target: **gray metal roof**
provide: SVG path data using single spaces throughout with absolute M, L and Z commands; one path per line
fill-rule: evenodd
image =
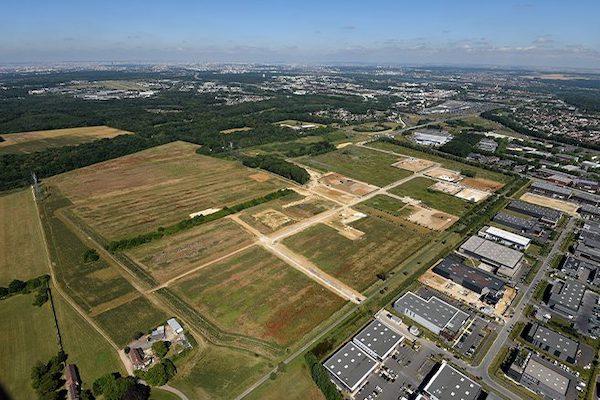
M 585 292 L 585 285 L 576 281 L 568 279 L 562 285 L 559 291 L 552 293 L 550 299 L 551 302 L 555 303 L 574 311 L 578 311 Z
M 564 357 L 569 357 L 575 359 L 578 351 L 579 343 L 563 335 L 541 325 L 535 324 L 530 329 L 529 336 L 532 340 L 532 342 L 537 342 L 549 347 L 550 352 L 558 351 Z
M 461 325 L 469 316 L 469 315 L 440 299 L 434 296 L 427 300 L 411 292 L 407 292 L 394 303 L 394 307 L 404 314 L 405 308 L 437 327 L 441 330 L 447 327 L 451 329 Z
M 553 221 L 557 221 L 561 218 L 562 213 L 556 210 L 526 202 L 519 200 L 513 200 L 508 204 L 507 208 L 512 210 L 534 216 L 538 218 L 543 218 L 547 220 Z
M 568 377 L 564 375 L 550 364 L 546 362 L 536 355 L 532 355 L 525 369 L 524 373 L 538 381 L 538 388 L 551 397 L 553 395 L 552 391 L 556 392 L 562 395 L 566 394 L 570 381 Z M 549 391 L 544 389 L 551 389 Z
M 340 382 L 351 391 L 355 390 L 360 384 L 371 372 L 377 366 L 376 361 L 372 358 L 363 350 L 353 342 L 348 342 L 328 359 L 323 364 L 328 371 Z
M 535 221 L 529 218 L 524 218 L 512 215 L 505 212 L 499 212 L 493 217 L 493 221 L 502 224 L 517 227 L 521 229 L 530 230 L 534 228 L 536 223 Z
M 531 188 L 548 192 L 556 193 L 561 195 L 570 196 L 572 192 L 572 190 L 553 184 L 546 182 L 534 182 L 531 186 Z
M 450 254 L 434 267 L 433 271 L 437 273 L 445 273 L 450 276 L 450 279 L 461 284 L 466 283 L 473 285 L 480 289 L 487 288 L 497 292 L 504 288 L 505 282 L 493 275 L 479 269 L 468 266 L 464 263 L 464 259 L 454 254 Z
M 469 252 L 477 256 L 494 262 L 512 269 L 516 267 L 523 257 L 523 253 L 518 251 L 486 239 L 476 236 L 471 236 L 460 248 L 464 251 Z
M 587 204 L 583 204 L 578 211 L 581 213 L 585 213 L 595 215 L 600 215 L 600 207 L 595 206 Z
M 424 388 L 426 392 L 440 400 L 474 400 L 478 398 L 481 392 L 481 386 L 445 362 L 443 362 L 440 368 Z
M 402 340 L 402 336 L 377 320 L 374 320 L 356 335 L 353 340 L 356 343 L 371 351 L 380 358 L 384 357 Z

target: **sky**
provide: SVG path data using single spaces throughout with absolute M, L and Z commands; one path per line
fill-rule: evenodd
M 44 0 L 0 0 L 0 64 L 105 61 L 128 62 L 239 62 L 317 64 L 338 63 L 529 66 L 564 68 L 600 68 L 600 0 L 529 1 L 493 0 L 465 1 L 457 0 L 439 1 L 329 0 L 247 1 L 135 0 Z

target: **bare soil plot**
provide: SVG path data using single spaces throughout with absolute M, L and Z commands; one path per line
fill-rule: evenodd
M 370 215 L 351 224 L 352 227 L 365 233 L 359 240 L 350 240 L 339 234 L 338 231 L 324 224 L 318 224 L 288 238 L 283 241 L 284 245 L 312 261 L 324 271 L 337 278 L 359 291 L 366 288 L 376 281 L 378 273 L 386 272 L 400 264 L 406 257 L 414 252 L 430 238 L 433 232 L 401 219 L 392 220 L 379 216 Z
M 454 195 L 459 198 L 475 203 L 479 202 L 487 198 L 492 194 L 488 191 L 484 191 L 468 187 L 466 187 Z
M 0 196 L 0 286 L 7 286 L 14 279 L 27 280 L 49 272 L 44 250 L 44 244 L 41 228 L 39 224 L 37 211 L 32 192 L 29 188 L 18 192 Z
M 285 181 L 269 175 L 268 181 L 261 176 L 262 183 L 256 180 L 257 171 L 244 167 L 238 163 L 195 154 L 197 145 L 182 142 L 175 142 L 59 175 L 49 179 L 49 183 L 56 186 L 74 203 L 73 212 L 107 240 L 114 240 L 152 230 L 188 218 L 190 213 L 210 208 L 220 208 L 256 198 L 286 186 Z
M 463 176 L 459 172 L 450 170 L 445 168 L 437 167 L 439 168 L 434 168 L 426 172 L 425 175 L 436 179 L 448 182 L 457 182 L 461 180 Z
M 353 180 L 342 175 L 337 173 L 329 173 L 322 176 L 319 180 L 319 182 L 325 185 L 333 188 L 350 194 L 356 196 L 361 197 L 374 191 L 378 189 L 378 187 L 364 183 Z
M 335 204 L 321 199 L 316 196 L 303 196 L 296 193 L 277 200 L 271 201 L 243 211 L 239 215 L 240 219 L 255 229 L 264 234 L 272 233 L 284 227 L 304 219 L 309 218 L 333 207 Z
M 237 224 L 226 217 L 219 220 L 206 224 L 197 227 L 129 250 L 126 254 L 144 268 L 158 281 L 163 283 L 192 269 L 223 256 L 252 243 L 252 236 Z
M 463 189 L 463 187 L 455 183 L 451 182 L 448 182 L 440 181 L 429 187 L 434 190 L 435 190 L 452 195 L 455 195 Z
M 525 192 L 520 198 L 520 200 L 546 207 L 554 209 L 572 215 L 577 216 L 577 210 L 580 208 L 577 204 L 562 200 L 547 197 L 528 192 Z
M 356 240 L 361 238 L 365 233 L 351 226 L 352 223 L 367 217 L 367 214 L 350 209 L 345 209 L 325 222 L 324 223 L 328 226 L 333 228 L 337 230 L 339 234 L 350 240 Z
M 389 192 L 398 196 L 402 196 L 404 201 L 410 204 L 415 204 L 409 199 L 414 199 L 419 200 L 429 207 L 435 209 L 454 215 L 461 216 L 473 205 L 459 198 L 430 188 L 436 182 L 428 178 L 422 177 L 416 177 L 390 190 Z
M 179 281 L 174 288 L 183 298 L 225 330 L 255 337 L 283 345 L 287 345 L 302 337 L 343 305 L 343 300 L 259 246 L 255 246 L 243 252 L 197 272 Z
M 254 128 L 250 127 L 241 127 L 239 128 L 234 128 L 222 130 L 221 129 L 220 133 L 225 135 L 234 133 L 239 132 L 251 131 Z
M 464 185 L 472 188 L 481 190 L 486 191 L 496 191 L 502 188 L 505 184 L 488 179 L 478 178 L 471 178 L 465 177 L 460 183 Z
M 434 162 L 428 160 L 411 157 L 407 157 L 407 158 L 400 161 L 391 165 L 395 167 L 399 168 L 413 172 L 419 172 L 434 165 Z
M 300 159 L 301 163 L 325 172 L 336 172 L 345 176 L 364 182 L 381 187 L 411 175 L 410 172 L 391 166 L 402 158 L 396 156 L 353 145 L 327 153 L 312 157 L 304 157 Z
M 323 185 L 318 185 L 313 188 L 314 192 L 315 192 L 324 197 L 330 200 L 335 201 L 346 204 L 355 201 L 356 197 L 352 195 L 343 193 Z
M 46 148 L 80 144 L 104 138 L 111 138 L 120 135 L 127 135 L 133 133 L 106 126 L 93 126 L 91 127 L 86 127 L 62 129 L 5 134 L 1 135 L 4 141 L 0 142 L 0 154 L 7 153 L 29 153 L 46 149 Z
M 418 225 L 434 230 L 441 231 L 446 229 L 459 220 L 459 217 L 433 209 L 417 206 L 413 206 L 413 212 L 405 218 Z

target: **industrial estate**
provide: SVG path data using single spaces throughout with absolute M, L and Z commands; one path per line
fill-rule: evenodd
M 534 72 L 439 69 L 311 68 L 247 65 L 153 68 L 144 66 L 85 68 L 68 71 L 10 69 L 0 75 L 0 116 L 0 328 L 0 398 L 19 399 L 342 399 L 371 400 L 594 399 L 600 366 L 600 157 L 598 112 L 563 99 L 563 82 L 599 82 L 595 74 L 554 80 Z M 554 115 L 553 107 L 590 123 L 563 129 L 558 122 L 547 131 L 538 119 Z M 544 103 L 541 113 L 524 112 Z

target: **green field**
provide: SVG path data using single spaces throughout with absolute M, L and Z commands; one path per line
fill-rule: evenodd
M 183 142 L 173 142 L 136 153 L 54 176 L 47 181 L 49 185 L 57 187 L 73 204 L 72 211 L 98 234 L 108 241 L 148 232 L 189 218 L 190 214 L 210 208 L 220 208 L 237 204 L 257 198 L 287 186 L 284 180 L 263 172 L 245 167 L 237 162 L 200 155 L 195 152 L 199 146 Z
M 103 375 L 112 372 L 118 371 L 125 373 L 124 368 L 115 350 L 104 338 L 59 295 L 54 292 L 54 302 L 60 329 L 64 350 L 69 355 L 68 361 L 77 365 L 82 381 L 86 387 L 90 387 L 94 380 Z
M 258 357 L 253 354 L 235 350 L 225 347 L 219 347 L 208 344 L 207 348 L 195 351 L 181 363 L 177 363 L 178 371 L 177 376 L 169 383 L 183 391 L 190 399 L 199 400 L 220 400 L 231 399 L 241 392 L 248 386 L 256 381 L 270 369 L 266 361 L 262 358 Z
M 43 219 L 50 252 L 54 265 L 56 276 L 62 287 L 83 309 L 89 312 L 95 308 L 122 296 L 128 296 L 135 291 L 131 285 L 120 273 L 117 267 L 102 259 L 91 262 L 84 262 L 83 255 L 88 248 L 80 239 L 56 214 L 55 210 L 66 204 L 65 200 L 54 194 L 43 203 L 44 209 Z
M 507 183 L 511 181 L 512 178 L 506 175 L 496 172 L 476 167 L 446 158 L 416 150 L 406 147 L 386 142 L 377 141 L 368 144 L 368 146 L 385 150 L 396 152 L 396 153 L 412 157 L 430 160 L 441 164 L 446 168 L 457 171 L 470 171 L 474 173 L 476 178 L 488 179 L 503 183 Z
M 154 386 L 151 390 L 150 400 L 178 400 L 180 399 L 177 395 L 155 387 Z
M 414 199 L 420 200 L 430 207 L 457 216 L 461 216 L 472 207 L 472 203 L 466 201 L 451 195 L 438 191 L 427 189 L 437 181 L 423 177 L 416 177 L 401 185 L 390 190 L 391 193 L 400 196 L 408 196 Z
M 408 222 L 393 221 L 388 218 L 370 215 L 351 224 L 351 226 L 365 233 L 360 239 L 352 240 L 345 238 L 334 229 L 323 224 L 318 224 L 284 240 L 283 243 L 292 250 L 298 252 L 317 264 L 321 268 L 357 290 L 362 290 L 374 283 L 377 279 L 376 275 L 387 271 L 395 267 L 433 236 L 432 232 Z
M 151 329 L 166 321 L 170 317 L 143 297 L 139 297 L 129 302 L 123 304 L 99 314 L 95 319 L 98 323 L 109 335 L 117 345 L 124 347 L 128 342 L 132 340 L 134 335 L 138 332 L 146 333 Z
M 407 213 L 405 210 L 411 211 L 410 207 L 406 207 L 407 204 L 395 198 L 385 195 L 379 194 L 375 196 L 361 203 L 361 204 L 381 211 L 386 212 L 395 216 L 403 216 Z
M 24 132 L 0 135 L 5 139 L 0 144 L 0 154 L 9 154 L 30 153 L 40 151 L 49 148 L 76 145 L 93 141 L 105 138 L 111 138 L 120 135 L 127 135 L 132 133 L 121 130 L 105 126 L 93 126 L 91 127 L 71 128 L 42 131 Z
M 226 218 L 193 228 L 130 250 L 127 254 L 141 265 L 155 278 L 160 282 L 173 278 L 194 268 L 228 254 L 242 247 L 252 243 L 252 236 L 238 224 Z
M 31 387 L 30 376 L 32 367 L 39 361 L 46 361 L 59 351 L 56 336 L 56 330 L 49 302 L 40 307 L 32 306 L 33 295 L 17 295 L 0 302 L 0 385 L 3 390 L 8 393 L 9 399 L 16 400 L 29 400 L 36 397 Z
M 277 400 L 281 399 L 292 400 L 324 400 L 325 398 L 320 390 L 314 383 L 303 357 L 300 357 L 285 367 L 285 371 L 279 373 L 275 380 L 269 380 L 252 392 L 246 399 L 249 400 Z
M 5 286 L 14 279 L 26 280 L 44 274 L 48 273 L 48 268 L 41 231 L 36 206 L 30 188 L 10 194 L 0 195 L 0 286 Z
M 300 162 L 309 166 L 326 172 L 329 171 L 337 172 L 346 176 L 378 186 L 384 186 L 411 175 L 411 172 L 390 166 L 401 158 L 395 156 L 368 149 L 363 148 L 352 145 L 332 152 L 312 157 L 303 157 L 299 158 Z
M 284 346 L 293 343 L 310 331 L 344 304 L 343 300 L 282 261 L 259 246 L 254 246 L 246 251 L 203 269 L 178 282 L 175 289 L 183 298 L 225 330 L 274 342 Z

